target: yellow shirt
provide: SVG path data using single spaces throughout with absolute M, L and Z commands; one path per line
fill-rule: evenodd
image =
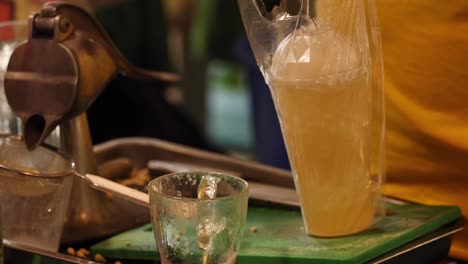
M 441 1 L 437 0 L 376 0 L 381 24 L 385 73 L 385 83 L 387 126 L 387 181 L 385 192 L 389 195 L 427 204 L 454 204 L 460 206 L 465 217 L 468 216 L 468 0 Z M 468 228 L 457 235 L 450 254 L 468 261 Z

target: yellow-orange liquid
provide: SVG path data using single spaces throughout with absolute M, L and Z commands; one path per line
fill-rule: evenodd
M 368 79 L 366 73 L 357 71 L 353 74 L 349 73 L 339 76 L 333 76 L 319 81 L 309 82 L 294 81 L 296 82 L 279 81 L 272 78 L 269 84 L 273 94 L 296 183 L 307 233 L 318 236 L 340 236 L 358 232 L 370 226 L 374 217 L 376 195 L 371 187 L 369 156 L 369 122 L 370 116 Z M 301 70 L 300 66 L 294 70 Z

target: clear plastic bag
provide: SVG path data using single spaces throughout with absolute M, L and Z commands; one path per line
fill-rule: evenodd
M 238 0 L 243 20 L 254 55 L 272 93 L 279 118 L 300 199 L 306 230 L 310 234 L 320 236 L 340 236 L 358 232 L 373 224 L 374 216 L 380 212 L 378 204 L 384 179 L 384 101 L 382 82 L 383 78 L 380 36 L 374 0 L 282 0 L 278 6 L 268 6 L 266 0 Z

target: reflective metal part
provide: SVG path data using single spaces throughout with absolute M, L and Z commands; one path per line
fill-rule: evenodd
M 98 190 L 112 194 L 138 205 L 149 208 L 149 196 L 148 194 L 112 181 L 96 175 L 88 174 L 85 175 L 77 174 L 75 175 L 88 183 L 89 185 Z
M 410 263 L 440 263 L 440 261 L 448 255 L 453 235 L 458 232 L 464 229 L 466 222 L 464 219 L 460 218 L 460 219 L 446 225 L 402 246 L 387 253 L 373 260 L 369 261 L 369 264 L 381 264 Z M 421 256 L 424 256 L 426 261 L 421 260 Z

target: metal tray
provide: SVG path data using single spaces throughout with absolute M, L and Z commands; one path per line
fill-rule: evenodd
M 146 168 L 149 161 L 154 160 L 173 162 L 192 166 L 209 167 L 214 170 L 235 172 L 244 178 L 252 182 L 252 187 L 256 186 L 264 200 L 281 203 L 286 203 L 297 205 L 297 199 L 294 189 L 294 183 L 290 172 L 248 161 L 241 160 L 224 155 L 199 150 L 156 139 L 146 138 L 121 138 L 96 145 L 94 149 L 98 166 L 110 161 L 120 158 L 129 159 L 135 168 Z M 81 217 L 71 225 L 65 225 L 62 242 L 66 244 L 85 242 L 109 236 L 140 225 L 149 222 L 150 218 L 148 209 L 141 207 L 111 195 L 95 195 L 89 197 L 99 197 L 103 199 L 89 203 L 93 210 L 73 213 Z M 277 186 L 275 196 L 270 192 L 265 191 L 265 185 L 270 187 Z M 85 185 L 87 192 L 100 192 Z M 69 208 L 74 211 L 73 201 Z M 280 197 L 279 193 L 284 193 L 285 197 Z
M 292 175 L 289 171 L 268 166 L 263 165 L 255 162 L 234 158 L 229 156 L 196 149 L 160 140 L 149 138 L 122 138 L 109 141 L 95 146 L 96 159 L 98 164 L 114 159 L 123 157 L 131 160 L 136 167 L 145 168 L 150 160 L 162 160 L 218 169 L 222 171 L 228 171 L 235 172 L 241 175 L 244 179 L 283 187 L 294 188 L 294 183 Z

